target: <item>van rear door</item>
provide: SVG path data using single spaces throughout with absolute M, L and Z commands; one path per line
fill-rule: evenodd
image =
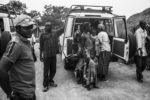
M 72 34 L 73 30 L 74 26 L 73 28 L 74 24 L 74 19 L 75 21 L 74 16 L 68 16 L 68 20 L 67 18 L 64 34 L 63 41 L 62 54 L 62 59 L 65 59 L 63 58 L 70 56 L 68 55 L 72 54 L 72 46 L 73 38 Z
M 124 16 L 123 16 L 118 16 L 113 18 L 114 26 L 114 31 L 115 35 L 113 39 L 112 49 L 112 53 L 116 56 L 126 61 L 128 61 L 129 57 L 129 43 L 127 35 L 126 19 Z

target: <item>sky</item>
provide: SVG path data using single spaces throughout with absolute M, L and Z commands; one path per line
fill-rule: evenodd
M 52 4 L 50 5 L 61 6 L 70 7 L 72 5 L 92 5 L 109 6 L 113 6 L 113 13 L 120 15 L 125 15 L 127 18 L 136 13 L 142 12 L 144 10 L 148 8 L 150 8 L 150 0 L 18 0 L 24 3 L 26 3 L 27 9 L 28 7 L 27 11 L 36 10 L 41 12 L 41 14 L 44 10 L 44 6 L 47 5 Z M 0 4 L 1 3 L 5 4 L 9 2 L 11 0 L 0 0 Z

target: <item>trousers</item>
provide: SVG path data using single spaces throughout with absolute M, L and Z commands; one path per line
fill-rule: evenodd
M 134 58 L 136 66 L 136 75 L 138 80 L 141 80 L 143 77 L 142 73 L 145 69 L 147 64 L 147 56 L 135 56 Z
M 51 56 L 53 57 L 45 57 L 44 60 L 44 78 L 43 85 L 44 87 L 48 86 L 49 82 L 54 82 L 53 79 L 56 73 L 56 56 Z
M 97 70 L 98 68 L 97 73 L 99 78 L 104 77 L 106 77 L 108 73 L 109 66 L 110 60 L 110 54 L 111 56 L 110 52 L 106 51 L 101 51 L 99 55 L 99 64 Z

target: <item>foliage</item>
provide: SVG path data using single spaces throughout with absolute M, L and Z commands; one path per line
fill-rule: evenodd
M 13 10 L 11 9 L 15 9 L 16 12 L 20 14 L 22 14 L 23 13 L 28 15 L 35 19 L 36 22 L 40 25 L 44 25 L 46 21 L 47 22 L 51 22 L 54 27 L 56 26 L 60 26 L 62 25 L 69 10 L 69 8 L 62 6 L 54 6 L 50 4 L 49 5 L 45 5 L 44 8 L 45 10 L 43 11 L 43 15 L 39 14 L 41 13 L 35 10 L 31 10 L 30 12 L 26 12 L 27 7 L 25 3 L 23 3 L 18 0 L 10 0 L 10 2 L 6 5 L 10 8 L 9 9 Z
M 150 24 L 150 8 L 147 9 L 142 12 L 135 14 L 128 18 L 127 22 L 128 32 L 130 33 L 134 33 L 138 26 L 140 20 L 143 20 Z
M 54 25 L 52 26 L 59 26 L 63 24 L 63 20 L 65 20 L 66 15 L 69 10 L 68 8 L 61 6 L 54 6 L 50 5 L 46 5 L 44 6 L 45 10 L 43 13 L 44 13 L 42 17 L 43 24 L 43 26 L 45 22 L 50 22 Z
M 10 9 L 14 8 L 16 12 L 20 14 L 25 12 L 27 8 L 26 5 L 26 4 L 16 0 L 12 0 L 6 5 L 8 5 Z
M 31 10 L 29 13 L 27 12 L 24 13 L 30 16 L 30 17 L 34 19 L 37 24 L 40 25 L 41 23 L 41 13 L 35 10 Z
M 39 12 L 35 10 L 32 10 L 27 14 L 33 18 L 36 17 L 41 16 L 40 12 Z

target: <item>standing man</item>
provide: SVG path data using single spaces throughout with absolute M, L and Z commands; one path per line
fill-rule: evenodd
M 110 53 L 111 55 L 110 51 L 111 51 L 110 45 L 110 41 L 108 35 L 105 30 L 105 26 L 103 24 L 99 24 L 98 27 L 99 30 L 98 37 L 100 43 L 100 47 L 99 60 L 98 73 L 98 77 L 99 77 L 101 81 L 106 81 L 107 79 L 106 80 L 107 76 L 109 67 L 110 57 Z
M 18 15 L 14 21 L 15 26 L 16 30 L 16 35 L 8 44 L 5 52 L 2 57 L 0 61 L 0 84 L 2 88 L 7 95 L 9 98 L 10 96 L 10 100 L 35 100 L 35 69 L 30 42 L 26 39 L 29 38 L 30 38 L 32 34 L 33 25 L 34 23 L 30 17 L 26 15 Z
M 147 55 L 146 47 L 145 46 L 147 34 L 146 27 L 146 22 L 142 21 L 140 21 L 139 24 L 140 27 L 136 30 L 135 34 L 137 46 L 137 51 L 135 57 L 136 70 L 137 80 L 139 82 L 143 82 L 143 77 L 142 73 L 146 67 Z
M 57 87 L 57 85 L 54 81 L 53 79 L 55 75 L 56 71 L 56 61 L 57 63 L 56 59 L 57 60 L 56 56 L 58 47 L 58 38 L 63 32 L 63 28 L 57 31 L 52 31 L 52 26 L 50 22 L 46 22 L 45 27 L 45 33 L 41 34 L 40 41 L 40 60 L 44 62 L 44 76 L 43 85 L 44 89 L 43 92 L 46 92 L 48 90 L 49 86 L 49 85 L 55 87 Z

